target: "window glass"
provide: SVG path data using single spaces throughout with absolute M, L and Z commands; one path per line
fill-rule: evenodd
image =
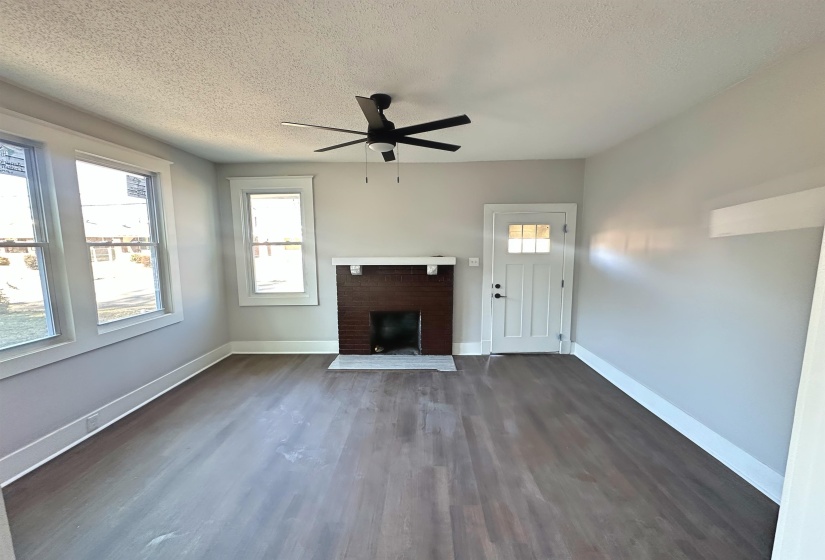
M 35 154 L 32 148 L 0 139 L 0 349 L 40 340 L 57 334 L 55 320 L 52 314 L 49 290 L 48 253 L 49 249 L 44 224 L 40 192 L 34 161 Z
M 162 310 L 163 302 L 161 271 L 159 264 L 160 245 L 154 221 L 157 214 L 153 192 L 153 177 L 78 160 L 77 168 L 85 232 L 93 273 L 99 325 L 110 322 Z
M 510 224 L 508 232 L 508 253 L 548 253 L 550 250 L 550 226 L 547 224 Z
M 288 293 L 303 292 L 305 288 L 303 254 L 302 248 L 301 195 L 297 193 L 265 193 L 261 194 L 249 194 L 249 204 L 252 260 L 253 264 L 254 288 L 256 293 Z

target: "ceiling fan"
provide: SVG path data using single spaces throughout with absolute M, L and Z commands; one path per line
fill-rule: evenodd
M 282 121 L 282 125 L 323 129 L 365 136 L 364 138 L 316 150 L 314 152 L 323 152 L 365 142 L 369 148 L 382 153 L 383 159 L 387 162 L 396 160 L 393 151 L 397 143 L 455 152 L 461 147 L 456 145 L 409 137 L 411 135 L 443 129 L 467 124 L 471 122 L 467 115 L 463 115 L 396 129 L 394 123 L 385 118 L 384 111 L 391 105 L 391 95 L 376 93 L 367 98 L 356 95 L 356 99 L 368 122 L 367 132 L 363 132 L 338 128 Z

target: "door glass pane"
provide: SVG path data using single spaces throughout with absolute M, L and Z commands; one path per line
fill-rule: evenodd
M 24 148 L 11 144 L 0 142 L 0 240 L 24 243 L 35 241 L 35 231 L 29 190 L 25 152 Z
M 550 250 L 550 228 L 549 224 L 514 224 L 509 226 L 508 237 L 508 253 L 548 253 Z
M 550 250 L 550 228 L 549 224 L 538 224 L 537 227 L 536 253 L 548 253 Z
M 146 176 L 86 162 L 77 161 L 77 169 L 86 239 L 90 242 L 148 242 L 153 240 L 148 198 L 151 178 Z
M 45 278 L 41 265 L 43 260 L 41 250 L 36 247 L 16 247 L 0 249 L 0 349 L 34 341 L 54 335 L 54 330 L 47 312 Z
M 160 298 L 158 275 L 156 263 L 157 252 L 155 247 L 137 246 L 117 246 L 111 247 L 91 246 L 90 250 L 98 314 L 98 320 L 100 324 L 156 311 L 162 308 Z
M 265 242 L 291 242 L 302 243 L 302 231 L 300 194 L 296 193 L 286 194 L 249 194 L 252 243 Z
M 508 253 L 522 253 L 522 225 L 518 224 L 513 224 L 509 226 L 508 239 Z
M 304 284 L 302 246 L 297 244 L 288 245 L 253 245 L 253 253 L 255 292 L 260 293 L 281 293 L 304 292 Z

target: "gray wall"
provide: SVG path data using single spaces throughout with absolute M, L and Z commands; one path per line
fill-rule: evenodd
M 482 257 L 483 203 L 580 202 L 584 167 L 582 160 L 540 161 L 428 164 L 401 164 L 401 184 L 396 184 L 396 166 L 379 162 L 369 165 L 369 184 L 364 183 L 364 164 L 230 164 L 218 166 L 222 221 L 224 228 L 225 265 L 230 332 L 233 340 L 337 340 L 335 277 L 331 258 L 346 256 L 417 256 L 440 255 L 457 257 L 453 342 L 480 342 L 482 267 L 468 268 L 468 257 Z M 228 176 L 273 176 L 278 175 L 314 175 L 315 213 L 320 305 L 287 307 L 238 307 L 237 298 Z
M 118 126 L 2 82 L 0 82 L 0 106 L 134 149 L 173 161 L 172 175 L 184 312 L 183 322 L 53 364 L 0 380 L 0 457 L 5 455 L 90 412 L 228 341 L 228 330 L 224 319 L 225 303 L 219 240 L 219 228 L 215 169 L 212 163 Z
M 631 376 L 780 473 L 784 472 L 822 228 L 716 239 L 708 238 L 708 213 L 712 208 L 825 185 L 825 49 L 816 47 L 772 67 L 691 110 L 586 161 L 585 184 L 578 279 L 575 341 Z

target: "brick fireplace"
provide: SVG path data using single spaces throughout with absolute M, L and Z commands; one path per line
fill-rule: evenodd
M 375 343 L 376 337 L 387 331 L 391 333 L 402 332 L 405 349 L 400 353 L 419 353 L 427 355 L 450 355 L 452 350 L 454 267 L 455 259 L 440 257 L 435 274 L 428 274 L 428 267 L 423 258 L 407 259 L 394 258 L 380 259 L 335 259 L 338 309 L 339 354 L 370 354 L 392 349 L 391 342 Z M 414 333 L 409 332 L 417 326 L 419 347 L 415 349 Z M 352 263 L 360 263 L 360 274 L 353 274 Z M 425 264 L 385 264 L 405 261 Z M 446 265 L 442 262 L 453 262 Z

